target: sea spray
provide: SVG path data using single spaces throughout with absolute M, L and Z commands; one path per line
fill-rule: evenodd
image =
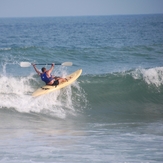
M 28 113 L 33 112 L 40 113 L 49 114 L 52 116 L 56 116 L 61 118 L 65 118 L 66 114 L 71 114 L 75 115 L 77 110 L 83 109 L 84 105 L 79 104 L 85 99 L 84 94 L 77 81 L 72 84 L 72 85 L 57 91 L 35 98 L 31 96 L 32 92 L 33 92 L 43 84 L 39 78 L 38 79 L 36 75 L 29 75 L 31 76 L 21 77 L 13 77 L 1 76 L 0 79 L 0 98 L 1 102 L 0 103 L 2 109 L 2 107 L 9 108 L 7 109 L 13 108 L 19 112 L 24 112 Z
M 162 84 L 163 86 L 163 67 L 156 67 L 154 68 L 145 69 L 141 68 L 137 69 L 136 70 L 132 72 L 132 77 L 133 75 L 134 79 L 142 79 L 149 85 L 155 85 L 157 87 L 161 86 Z

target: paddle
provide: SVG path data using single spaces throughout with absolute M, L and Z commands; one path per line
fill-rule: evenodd
M 72 62 L 65 62 L 61 63 L 55 63 L 55 65 L 69 66 L 72 66 Z M 30 67 L 32 64 L 29 62 L 20 62 L 20 66 L 23 67 Z M 50 63 L 46 64 L 39 63 L 41 64 L 34 64 L 37 65 L 52 65 Z

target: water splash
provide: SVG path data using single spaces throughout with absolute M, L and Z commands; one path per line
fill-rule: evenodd
M 157 87 L 161 86 L 162 84 L 163 86 L 163 67 L 154 67 L 156 68 L 144 69 L 136 69 L 136 70 L 132 72 L 132 77 L 133 75 L 134 79 L 143 79 L 148 85 L 151 84 L 156 86 Z
M 71 114 L 74 115 L 80 110 L 83 108 L 83 104 L 80 104 L 85 100 L 85 96 L 83 91 L 80 87 L 78 82 L 77 81 L 73 83 L 73 84 L 62 89 L 36 98 L 32 97 L 31 94 L 43 83 L 38 82 L 36 76 L 31 74 L 32 75 L 30 75 L 26 77 L 16 77 L 0 76 L 0 108 L 14 109 L 20 112 L 28 113 L 32 112 L 46 114 L 51 116 L 55 116 L 61 118 L 65 118 L 67 114 Z

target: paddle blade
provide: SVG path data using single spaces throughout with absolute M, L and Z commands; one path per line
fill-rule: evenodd
M 60 65 L 64 66 L 72 66 L 72 62 L 65 62 Z
M 23 67 L 27 67 L 31 66 L 31 63 L 29 62 L 20 62 L 20 66 Z

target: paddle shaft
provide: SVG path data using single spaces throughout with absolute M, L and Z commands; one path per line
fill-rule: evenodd
M 44 64 L 46 63 L 42 64 L 44 63 L 41 63 L 37 64 L 34 65 L 53 65 L 51 63 Z M 62 63 L 55 63 L 54 65 L 62 65 Z
M 67 66 L 72 66 L 72 62 L 65 62 L 63 63 L 55 63 L 54 65 L 58 65 Z M 20 62 L 20 66 L 23 67 L 28 67 L 32 65 L 30 62 Z M 46 63 L 48 64 L 43 63 L 39 63 L 34 65 L 52 65 L 51 63 Z

